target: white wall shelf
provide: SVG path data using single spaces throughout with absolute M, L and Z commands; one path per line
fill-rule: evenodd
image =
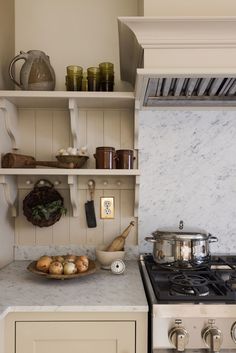
M 42 176 L 46 177 L 51 176 L 67 176 L 67 183 L 69 187 L 70 197 L 71 204 L 72 208 L 73 217 L 79 217 L 79 205 L 80 201 L 78 195 L 78 176 L 103 176 L 107 177 L 112 176 L 128 176 L 135 177 L 134 217 L 138 217 L 138 206 L 139 184 L 140 184 L 139 177 L 139 171 L 135 169 L 129 170 L 121 170 L 115 169 L 111 170 L 97 169 L 94 170 L 90 169 L 70 169 L 72 170 L 64 169 L 37 169 L 39 168 L 29 169 L 25 168 L 25 169 L 2 168 L 0 171 L 0 184 L 3 184 L 5 192 L 5 196 L 6 200 L 10 207 L 12 217 L 16 217 L 17 215 L 16 207 L 10 198 L 9 185 L 7 178 L 9 176 Z
M 105 169 L 71 169 L 53 168 L 49 169 L 43 168 L 7 168 L 0 168 L 0 175 L 13 175 L 17 176 L 22 175 L 41 175 L 45 176 L 54 175 L 73 175 L 77 176 L 84 175 L 97 176 L 101 175 L 108 176 L 139 176 L 140 174 L 139 169 Z
M 69 99 L 74 99 L 78 107 L 82 108 L 111 109 L 125 109 L 134 107 L 134 92 L 85 92 L 81 91 L 76 92 L 62 91 L 9 91 L 0 91 L 0 98 L 4 98 L 13 103 L 16 107 L 23 108 L 69 108 Z

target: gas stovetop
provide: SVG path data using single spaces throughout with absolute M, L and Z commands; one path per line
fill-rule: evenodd
M 152 255 L 148 254 L 143 256 L 147 271 L 149 275 L 153 289 L 158 302 L 186 302 L 199 303 L 222 302 L 231 304 L 236 302 L 236 256 L 213 256 L 208 266 L 195 268 L 183 269 L 177 269 L 171 266 L 162 266 L 154 262 Z

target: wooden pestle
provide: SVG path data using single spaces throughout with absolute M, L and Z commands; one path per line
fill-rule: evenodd
M 6 153 L 2 158 L 2 168 L 34 168 L 37 166 L 45 166 L 57 168 L 67 168 L 72 169 L 75 167 L 74 163 L 64 163 L 56 161 L 36 161 L 34 157 L 26 155 L 17 154 L 11 153 Z
M 129 225 L 123 232 L 120 236 L 117 236 L 107 248 L 106 251 L 119 251 L 123 249 L 125 244 L 125 240 L 130 232 L 131 229 L 134 225 L 135 224 L 134 221 L 131 221 Z

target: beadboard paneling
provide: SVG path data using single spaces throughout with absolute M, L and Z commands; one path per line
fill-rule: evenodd
M 96 182 L 95 199 L 94 199 L 97 223 L 97 228 L 87 228 L 84 204 L 90 197 L 87 184 L 90 177 L 83 176 L 79 177 L 78 195 L 79 201 L 79 217 L 75 218 L 71 216 L 72 212 L 70 203 L 69 192 L 66 177 L 53 176 L 49 179 L 53 182 L 57 181 L 57 187 L 64 199 L 65 206 L 68 210 L 66 216 L 61 217 L 61 220 L 52 226 L 43 228 L 35 227 L 28 222 L 22 213 L 22 203 L 25 196 L 32 188 L 38 178 L 34 176 L 22 176 L 18 178 L 19 196 L 19 215 L 16 221 L 16 245 L 65 245 L 69 244 L 88 245 L 95 245 L 109 242 L 116 236 L 120 234 L 133 218 L 134 178 L 130 177 L 112 177 L 102 176 L 94 178 Z M 20 153 L 36 156 L 37 160 L 53 160 L 59 148 L 64 148 L 71 145 L 70 122 L 69 112 L 64 109 L 19 109 L 19 125 L 22 141 Z M 90 158 L 85 168 L 95 168 L 95 160 L 93 155 L 97 146 L 112 146 L 116 148 L 133 148 L 133 112 L 129 110 L 84 110 L 79 110 L 79 122 L 78 126 L 79 146 L 87 146 Z M 101 196 L 113 196 L 115 200 L 115 218 L 111 220 L 100 220 L 100 200 Z M 131 244 L 137 244 L 136 230 L 132 231 L 127 242 Z
M 80 201 L 79 206 L 79 217 L 75 218 L 71 216 L 71 209 L 69 199 L 69 191 L 63 182 L 59 185 L 58 190 L 64 199 L 64 204 L 68 211 L 66 216 L 62 216 L 60 220 L 52 226 L 42 228 L 33 226 L 24 216 L 22 210 L 22 205 L 24 197 L 29 193 L 37 176 L 32 182 L 31 186 L 25 183 L 28 177 L 19 177 L 19 215 L 16 220 L 16 245 L 66 245 L 70 244 L 87 245 L 91 245 L 106 244 L 113 240 L 114 237 L 118 235 L 128 226 L 129 222 L 133 219 L 134 189 L 134 180 L 126 184 L 122 181 L 122 176 L 117 184 L 115 179 L 112 183 L 108 180 L 113 177 L 107 178 L 108 185 L 104 186 L 102 182 L 102 178 L 98 177 L 98 181 L 95 180 L 97 187 L 95 191 L 94 200 L 97 223 L 97 228 L 88 228 L 86 222 L 85 209 L 84 205 L 86 201 L 90 199 L 89 193 L 87 187 L 88 177 L 84 177 L 79 184 L 78 196 Z M 100 198 L 103 196 L 111 196 L 115 198 L 115 218 L 106 220 L 100 219 Z M 131 231 L 127 241 L 128 244 L 137 245 L 137 238 L 136 229 Z M 102 184 L 102 189 L 98 189 Z M 114 189 L 109 189 L 112 185 Z M 133 178 L 125 177 L 131 179 Z
M 20 135 L 22 139 L 20 153 L 35 156 L 37 160 L 54 160 L 58 149 L 67 147 L 71 145 L 70 122 L 68 110 L 38 109 L 19 109 L 19 122 Z M 78 133 L 79 139 L 79 147 L 87 146 L 90 159 L 88 161 L 85 168 L 95 168 L 95 159 L 93 155 L 97 146 L 111 146 L 116 148 L 133 149 L 134 145 L 133 130 L 133 112 L 130 110 L 79 110 L 79 129 Z

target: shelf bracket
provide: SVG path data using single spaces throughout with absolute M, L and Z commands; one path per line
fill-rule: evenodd
M 6 201 L 10 209 L 11 218 L 12 217 L 16 217 L 17 215 L 17 210 L 14 201 L 12 201 L 12 197 L 11 197 L 9 181 L 7 180 L 6 176 L 2 175 L 0 175 L 0 184 L 2 184 L 4 192 L 5 198 Z
M 0 98 L 0 110 L 4 111 L 3 112 L 3 116 L 4 116 L 6 130 L 10 138 L 12 143 L 12 147 L 15 151 L 19 149 L 19 144 L 18 123 L 18 114 L 17 109 L 13 103 L 4 98 Z
M 134 195 L 135 193 L 134 200 L 134 216 L 137 217 L 138 217 L 139 205 L 139 196 L 140 180 L 140 176 L 136 176 L 135 179 L 135 190 Z
M 78 190 L 78 186 L 77 181 L 78 183 L 78 177 L 74 175 L 68 175 L 68 183 L 69 187 L 71 204 L 72 208 L 73 217 L 78 217 L 79 215 L 79 203 Z
M 76 100 L 71 98 L 72 99 L 69 99 L 70 120 L 71 130 L 73 142 L 73 147 L 79 148 L 79 138 L 78 134 L 79 130 L 79 111 L 78 107 L 76 103 Z

